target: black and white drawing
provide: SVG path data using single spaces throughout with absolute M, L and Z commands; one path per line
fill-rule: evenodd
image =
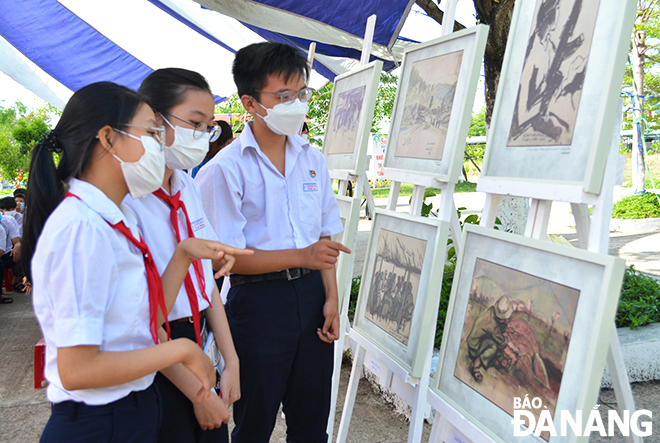
M 378 239 L 375 265 L 368 295 L 365 317 L 403 344 L 408 345 L 412 320 L 426 247 L 426 240 L 405 235 L 382 229 Z
M 402 157 L 441 160 L 442 157 L 455 95 L 463 54 L 462 50 L 418 61 L 413 64 L 404 105 L 402 119 L 395 152 L 395 157 Z
M 340 93 L 337 98 L 337 104 L 331 115 L 328 126 L 329 130 L 327 137 L 328 154 L 340 154 L 353 153 L 358 135 L 358 130 L 360 113 L 362 109 L 365 95 L 366 86 L 362 86 Z
M 554 146 L 571 145 L 591 47 L 600 0 L 538 0 L 534 15 L 513 115 L 507 146 Z

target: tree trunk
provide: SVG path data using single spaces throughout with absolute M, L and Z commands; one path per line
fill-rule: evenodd
M 494 0 L 474 0 L 478 20 L 490 27 L 484 58 L 486 118 L 486 125 L 489 130 L 493 110 L 509 32 L 514 4 L 514 0 L 502 0 L 498 2 Z M 519 234 L 524 234 L 529 208 L 529 199 L 516 197 L 502 196 L 498 209 L 497 216 L 503 224 L 502 229 Z
M 634 85 L 632 93 L 638 96 L 633 98 L 633 113 L 634 117 L 633 132 L 632 161 L 632 166 L 633 192 L 636 194 L 645 192 L 645 163 L 643 146 L 644 126 L 641 120 L 643 115 L 644 93 L 644 70 L 646 46 L 645 43 L 646 32 L 637 28 L 643 24 L 645 14 L 639 14 L 635 22 L 635 28 L 632 34 L 632 44 L 631 59 Z

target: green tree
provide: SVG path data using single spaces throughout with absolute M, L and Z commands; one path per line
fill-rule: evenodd
M 24 181 L 27 177 L 30 159 L 30 151 L 43 135 L 50 130 L 50 115 L 58 111 L 50 105 L 36 110 L 30 110 L 19 101 L 10 108 L 0 107 L 0 174 L 3 179 L 11 183 Z

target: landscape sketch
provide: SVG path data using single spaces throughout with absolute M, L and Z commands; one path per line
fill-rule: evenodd
M 580 291 L 539 277 L 481 259 L 477 259 L 471 284 L 468 304 L 454 376 L 513 417 L 513 397 L 542 398 L 543 408 L 529 410 L 539 419 L 541 409 L 546 408 L 554 415 L 573 327 Z M 546 439 L 550 436 L 542 435 Z
M 507 146 L 554 146 L 571 145 L 577 117 L 600 0 L 537 0 L 516 101 Z
M 353 89 L 339 93 L 335 99 L 336 106 L 331 109 L 328 126 L 329 131 L 326 136 L 326 142 L 328 147 L 327 154 L 345 154 L 354 152 L 357 138 L 360 113 L 362 109 L 366 90 L 366 84 Z
M 463 50 L 418 61 L 413 63 L 405 99 L 395 152 L 395 157 L 400 157 L 441 160 L 444 151 L 444 147 L 463 55 Z
M 394 338 L 407 346 L 410 335 L 413 314 L 417 296 L 427 241 L 381 228 L 378 239 L 376 257 L 372 272 L 372 276 L 365 313 L 365 317 Z

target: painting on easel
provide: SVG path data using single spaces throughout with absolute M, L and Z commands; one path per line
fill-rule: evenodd
M 437 182 L 457 182 L 460 174 L 466 138 L 489 28 L 484 25 L 477 25 L 407 49 L 404 55 L 401 74 L 391 120 L 390 130 L 382 169 L 385 178 L 425 186 L 436 186 Z
M 541 199 L 566 200 L 581 192 L 599 195 L 619 107 L 620 93 L 637 0 L 532 0 L 517 3 L 514 9 L 489 130 L 483 165 L 477 190 L 483 192 Z
M 527 395 L 542 399 L 543 404 L 554 415 L 579 298 L 579 290 L 484 260 L 477 259 L 472 282 L 458 357 L 454 372 L 455 376 L 476 391 L 513 416 L 513 397 L 523 398 Z M 531 409 L 538 421 L 541 410 Z
M 369 290 L 366 313 L 366 318 L 374 323 L 393 337 L 407 346 L 409 339 L 413 312 L 417 295 L 426 246 L 425 240 L 396 233 L 382 228 L 378 241 L 375 268 L 375 272 Z
M 552 442 L 557 438 L 543 432 L 520 439 L 514 436 L 512 421 L 517 411 L 524 410 L 539 423 L 546 417 L 557 419 L 560 411 L 590 410 L 596 402 L 614 323 L 625 263 L 623 259 L 467 224 L 463 232 L 445 323 L 437 373 L 431 388 L 440 398 L 499 443 L 522 441 L 539 443 Z M 559 438 L 563 442 L 576 440 Z
M 525 59 L 507 146 L 540 146 L 571 145 L 591 47 L 598 8 L 600 0 L 542 0 L 538 1 L 526 52 Z
M 360 175 L 364 172 L 366 165 L 366 153 L 376 100 L 377 92 L 383 62 L 376 61 L 336 77 L 333 89 L 323 146 L 323 151 L 329 169 L 346 171 L 353 175 Z
M 441 160 L 444 151 L 444 147 L 463 55 L 463 50 L 415 62 L 412 67 L 395 153 L 396 157 L 405 157 Z
M 419 377 L 422 372 L 426 351 L 432 340 L 432 331 L 435 327 L 444 263 L 444 258 L 449 229 L 449 223 L 376 208 L 365 258 L 365 263 L 352 328 L 370 342 L 379 348 L 413 377 Z

